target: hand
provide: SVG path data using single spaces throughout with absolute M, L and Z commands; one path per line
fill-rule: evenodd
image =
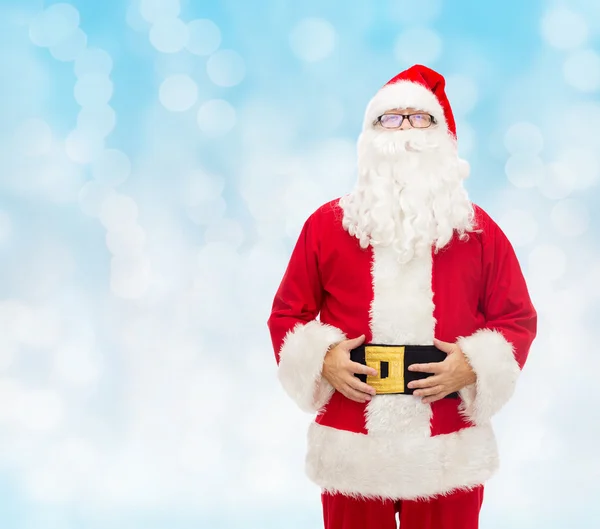
M 449 394 L 460 390 L 476 381 L 476 376 L 460 347 L 456 344 L 449 343 L 434 339 L 434 346 L 448 354 L 446 359 L 440 363 L 416 364 L 409 366 L 408 370 L 433 374 L 434 375 L 421 380 L 410 382 L 407 387 L 419 389 L 414 392 L 414 396 L 424 397 L 422 403 L 431 403 L 441 399 Z
M 376 394 L 375 389 L 359 380 L 354 374 L 363 374 L 377 376 L 378 372 L 373 368 L 368 367 L 362 364 L 351 361 L 350 356 L 350 351 L 363 343 L 365 339 L 364 334 L 359 337 L 351 340 L 345 340 L 332 347 L 327 353 L 324 360 L 322 375 L 335 389 L 351 400 L 361 403 L 370 401 L 372 396 Z

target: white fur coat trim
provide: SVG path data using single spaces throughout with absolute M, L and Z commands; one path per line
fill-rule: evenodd
M 321 376 L 324 358 L 330 345 L 346 339 L 345 334 L 337 328 L 315 320 L 305 324 L 300 323 L 287 333 L 280 351 L 280 359 L 278 371 L 278 377 L 285 391 L 299 406 L 302 410 L 311 413 L 317 412 L 327 404 L 334 392 L 334 388 Z
M 500 332 L 488 329 L 482 329 L 467 337 L 462 337 L 457 341 L 477 376 L 476 383 L 460 391 L 463 402 L 463 414 L 474 424 L 480 425 L 485 424 L 491 420 L 492 416 L 500 410 L 513 394 L 520 371 L 519 365 L 515 359 L 512 344 L 506 340 Z
M 454 433 L 425 438 L 408 434 L 384 435 L 365 435 L 332 428 L 313 423 L 309 429 L 306 468 L 308 477 L 325 491 L 353 496 L 398 499 L 427 498 L 460 489 L 470 489 L 487 481 L 498 468 L 498 457 L 496 440 L 490 425 L 470 427 Z

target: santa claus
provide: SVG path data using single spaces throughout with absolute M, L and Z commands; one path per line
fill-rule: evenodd
M 512 395 L 536 332 L 537 319 L 517 257 L 505 234 L 481 208 L 471 203 L 463 184 L 470 168 L 457 154 L 455 122 L 445 92 L 444 77 L 419 64 L 399 74 L 385 85 L 369 103 L 358 145 L 358 182 L 352 193 L 321 206 L 306 220 L 277 293 L 268 322 L 282 386 L 303 410 L 317 414 L 308 432 L 307 474 L 321 488 L 325 529 L 393 529 L 398 515 L 402 529 L 477 529 L 484 484 L 498 468 L 498 455 L 491 420 Z

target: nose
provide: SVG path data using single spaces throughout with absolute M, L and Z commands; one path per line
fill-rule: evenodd
M 402 123 L 400 130 L 404 130 L 412 128 L 408 119 L 405 118 Z

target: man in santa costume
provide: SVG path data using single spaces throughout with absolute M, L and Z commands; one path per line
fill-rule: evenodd
M 445 93 L 444 77 L 419 64 L 394 77 L 370 100 L 358 144 L 358 184 L 350 194 L 321 206 L 306 220 L 277 293 L 268 322 L 283 387 L 302 409 L 317 415 L 308 432 L 307 475 L 321 487 L 325 529 L 393 529 L 398 515 L 401 529 L 477 529 L 484 484 L 498 468 L 498 453 L 491 420 L 512 395 L 536 332 L 537 319 L 515 251 L 500 228 L 481 208 L 471 203 L 463 185 L 470 168 L 457 155 L 455 121 Z

